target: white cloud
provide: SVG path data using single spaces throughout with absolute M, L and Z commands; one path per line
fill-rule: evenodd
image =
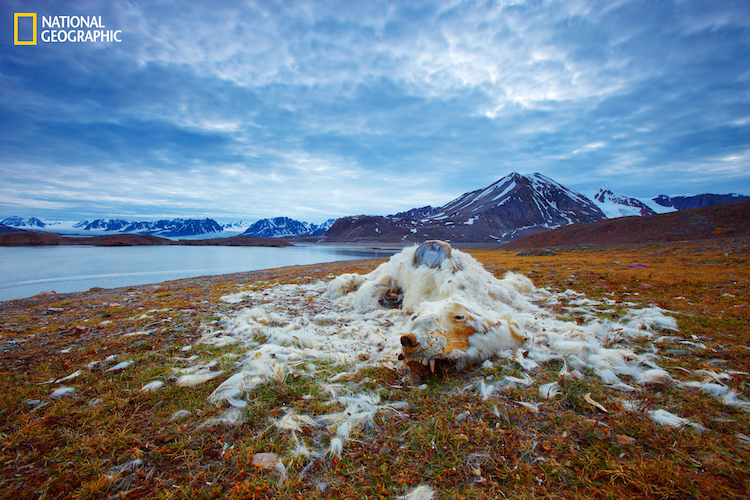
M 73 4 L 82 11 L 103 10 L 104 17 L 123 31 L 125 43 L 104 47 L 50 46 L 38 59 L 0 59 L 0 110 L 15 122 L 0 141 L 4 154 L 3 200 L 25 199 L 64 207 L 78 202 L 94 209 L 170 212 L 174 215 L 235 213 L 244 218 L 308 214 L 325 217 L 356 213 L 387 214 L 421 205 L 435 205 L 496 180 L 511 171 L 540 171 L 560 181 L 583 182 L 598 177 L 615 190 L 619 183 L 650 183 L 704 180 L 707 172 L 747 189 L 746 89 L 749 71 L 737 64 L 745 50 L 748 22 L 741 4 L 656 3 L 647 7 L 633 1 L 564 0 L 551 1 L 319 2 L 111 2 L 84 0 Z

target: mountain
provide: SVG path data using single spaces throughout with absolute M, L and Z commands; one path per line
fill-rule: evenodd
M 74 228 L 86 231 L 96 231 L 130 233 L 171 237 L 191 236 L 223 232 L 223 227 L 212 219 L 183 219 L 179 218 L 171 220 L 145 221 L 129 221 L 121 219 L 98 219 L 91 221 L 85 220 L 73 225 Z
M 606 218 L 605 214 L 588 198 L 538 173 L 526 176 L 513 172 L 485 188 L 466 193 L 445 205 L 428 211 L 428 215 L 421 217 L 381 217 L 360 215 L 338 219 L 324 235 L 324 240 L 365 242 L 370 241 L 421 241 L 425 239 L 441 239 L 456 242 L 485 242 L 510 241 L 519 237 L 575 223 L 598 221 Z M 424 209 L 415 209 L 401 214 L 425 213 Z
M 682 210 L 708 207 L 716 205 L 728 203 L 745 199 L 750 199 L 750 197 L 733 193 L 727 194 L 710 194 L 709 193 L 692 196 L 676 196 L 672 197 L 664 195 L 660 195 L 652 199 L 655 203 L 663 207 L 672 207 L 678 210 Z
M 97 219 L 90 222 L 87 220 L 81 221 L 73 225 L 73 228 L 89 231 L 106 231 L 111 232 L 122 231 L 133 223 L 129 221 L 120 219 Z
M 387 216 L 390 218 L 409 218 L 418 219 L 426 217 L 433 213 L 436 210 L 430 206 L 424 206 L 426 207 L 416 208 L 412 209 L 405 212 L 400 212 L 396 214 Z
M 312 224 L 313 229 L 310 234 L 313 236 L 318 236 L 324 234 L 334 223 L 337 219 L 328 219 L 328 220 L 318 225 Z
M 292 236 L 311 235 L 316 236 L 324 233 L 333 223 L 335 219 L 331 219 L 319 225 L 312 223 L 302 222 L 286 217 L 279 217 L 270 219 L 262 219 L 251 225 L 242 235 L 271 238 Z
M 35 217 L 25 219 L 17 216 L 11 216 L 0 222 L 0 223 L 7 226 L 19 228 L 25 227 L 34 228 L 43 228 L 47 225 L 39 219 Z
M 503 250 L 513 250 L 539 248 L 564 247 L 579 245 L 621 245 L 700 240 L 711 240 L 719 238 L 750 238 L 750 200 L 742 200 L 704 208 L 683 210 L 643 217 L 625 217 L 565 227 L 515 240 L 502 246 Z
M 642 201 L 607 189 L 600 188 L 591 198 L 592 200 L 608 218 L 614 218 L 626 216 L 642 216 L 655 215 L 657 212 Z

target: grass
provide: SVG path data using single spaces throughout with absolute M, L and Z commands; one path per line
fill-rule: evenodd
M 224 376 L 189 389 L 175 385 L 175 370 L 188 365 L 174 358 L 198 355 L 201 363 L 218 360 L 217 369 L 232 370 L 230 355 L 242 355 L 242 348 L 194 345 L 205 326 L 242 307 L 218 300 L 223 294 L 327 278 L 331 274 L 372 270 L 378 262 L 352 262 L 241 275 L 179 281 L 159 285 L 34 298 L 0 304 L 0 494 L 4 498 L 76 499 L 111 498 L 201 499 L 308 498 L 394 498 L 423 483 L 435 488 L 438 498 L 747 498 L 750 450 L 746 413 L 698 391 L 666 386 L 644 388 L 635 395 L 643 411 L 626 411 L 619 401 L 624 395 L 591 378 L 566 381 L 555 398 L 541 402 L 536 392 L 537 385 L 557 380 L 560 362 L 542 364 L 531 389 L 511 389 L 482 400 L 469 386 L 489 377 L 521 376 L 520 366 L 511 361 L 496 362 L 491 368 L 475 367 L 457 375 L 431 377 L 416 384 L 405 384 L 396 373 L 376 366 L 359 372 L 351 383 L 380 395 L 382 403 L 406 401 L 406 410 L 378 412 L 373 425 L 355 432 L 339 458 L 314 459 L 289 455 L 292 436 L 271 423 L 290 411 L 314 416 L 344 409 L 328 407 L 317 378 L 338 373 L 342 368 L 319 363 L 319 376 L 287 376 L 284 382 L 260 385 L 241 413 L 241 425 L 205 425 L 225 412 L 206 400 Z M 746 372 L 750 363 L 750 247 L 747 240 L 719 240 L 711 242 L 596 248 L 558 249 L 556 255 L 519 257 L 513 252 L 483 249 L 469 250 L 498 278 L 508 269 L 528 275 L 537 286 L 555 291 L 574 290 L 593 300 L 617 300 L 614 306 L 601 305 L 601 318 L 618 319 L 625 313 L 624 302 L 663 307 L 677 319 L 680 336 L 706 347 L 685 346 L 688 355 L 665 355 L 674 344 L 656 344 L 662 350 L 659 364 L 684 381 L 696 370 L 733 373 L 726 383 L 746 397 L 750 394 L 750 376 Z M 708 428 L 706 432 L 657 425 L 647 412 L 664 408 Z M 280 454 L 287 476 L 251 465 L 259 452 Z M 334 431 L 305 428 L 297 437 L 311 445 L 329 439 Z M 555 313 L 574 322 L 579 316 L 571 304 L 562 301 Z M 72 396 L 53 400 L 49 395 L 62 384 L 76 389 Z M 158 392 L 143 392 L 139 389 L 156 378 L 166 382 Z M 122 360 L 134 361 L 123 370 L 107 371 Z M 651 348 L 650 340 L 634 341 L 635 350 Z M 59 384 L 53 382 L 78 370 L 80 376 Z M 540 404 L 537 411 L 518 402 Z M 588 398 L 604 406 L 606 413 L 589 402 Z

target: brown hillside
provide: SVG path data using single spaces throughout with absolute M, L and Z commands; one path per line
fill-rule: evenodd
M 610 245 L 701 240 L 730 237 L 750 237 L 750 199 L 736 202 L 704 208 L 643 217 L 635 216 L 612 219 L 591 223 L 573 225 L 525 237 L 503 245 L 503 249 L 541 248 L 589 244 L 598 245 Z
M 107 246 L 162 245 L 170 245 L 175 243 L 170 240 L 163 238 L 148 235 L 130 234 L 106 235 L 87 237 L 70 237 L 52 233 L 29 231 L 5 233 L 0 234 L 0 246 L 26 246 L 49 245 L 84 245 Z
M 0 246 L 84 245 L 105 246 L 129 246 L 162 245 L 215 246 L 268 246 L 273 247 L 292 246 L 287 240 L 279 238 L 260 238 L 249 236 L 237 236 L 226 238 L 188 240 L 184 239 L 177 241 L 151 235 L 128 234 L 103 235 L 87 237 L 68 237 L 53 233 L 26 231 L 0 234 Z
M 0 246 L 25 246 L 48 245 L 59 245 L 63 239 L 59 234 L 25 231 L 20 231 L 18 232 L 9 232 L 0 234 Z

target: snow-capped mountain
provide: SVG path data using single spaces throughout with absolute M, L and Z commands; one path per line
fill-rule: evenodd
M 146 221 L 129 221 L 121 219 L 98 219 L 91 221 L 85 220 L 74 224 L 73 228 L 85 231 L 100 232 L 111 232 L 145 234 L 168 237 L 180 237 L 221 233 L 223 230 L 222 226 L 212 219 L 183 219 L 179 218 L 170 220 Z
M 302 222 L 286 217 L 278 217 L 269 219 L 262 219 L 253 224 L 242 234 L 259 237 L 282 237 L 308 235 L 319 235 L 325 232 L 333 223 L 335 219 L 331 219 L 321 224 Z
M 118 232 L 123 231 L 123 229 L 133 224 L 133 222 L 121 219 L 96 219 L 92 221 L 84 220 L 73 225 L 73 228 L 88 231 L 95 231 Z
M 330 219 L 320 224 L 301 222 L 286 218 L 265 219 L 252 223 L 241 220 L 221 224 L 212 219 L 179 219 L 150 221 L 136 221 L 114 218 L 103 218 L 90 220 L 57 222 L 48 222 L 35 217 L 26 218 L 11 216 L 0 222 L 8 227 L 38 231 L 49 231 L 70 234 L 82 234 L 133 233 L 169 237 L 214 236 L 222 236 L 226 233 L 243 234 L 256 236 L 275 237 L 303 235 L 320 235 L 330 228 L 335 219 Z M 255 228 L 249 232 L 249 228 Z
M 336 220 L 332 218 L 318 225 L 312 224 L 310 225 L 314 227 L 310 234 L 313 236 L 318 236 L 323 234 L 333 225 Z
M 466 193 L 445 205 L 430 211 L 428 215 L 420 218 L 406 217 L 372 217 L 368 216 L 346 217 L 338 220 L 325 235 L 326 239 L 337 241 L 420 241 L 426 238 L 433 238 L 454 241 L 508 241 L 523 236 L 574 223 L 599 221 L 606 218 L 605 214 L 588 198 L 541 174 L 523 175 L 512 173 L 485 188 Z
M 48 224 L 36 217 L 24 218 L 16 216 L 11 216 L 0 222 L 0 223 L 10 227 L 23 228 L 29 228 L 36 229 L 45 228 Z M 48 225 L 60 224 L 58 223 L 52 223 Z
M 640 216 L 655 215 L 657 212 L 652 207 L 640 200 L 608 189 L 599 188 L 591 197 L 588 192 L 584 191 L 608 218 L 616 218 L 626 216 Z
M 484 222 L 494 234 L 500 234 L 503 239 L 508 237 L 515 238 L 518 232 L 530 233 L 580 222 L 589 222 L 604 219 L 605 215 L 593 202 L 583 195 L 572 190 L 541 174 L 536 173 L 528 176 L 513 173 L 492 184 L 486 188 L 467 193 L 435 211 L 426 219 L 437 222 L 442 221 L 471 225 Z

